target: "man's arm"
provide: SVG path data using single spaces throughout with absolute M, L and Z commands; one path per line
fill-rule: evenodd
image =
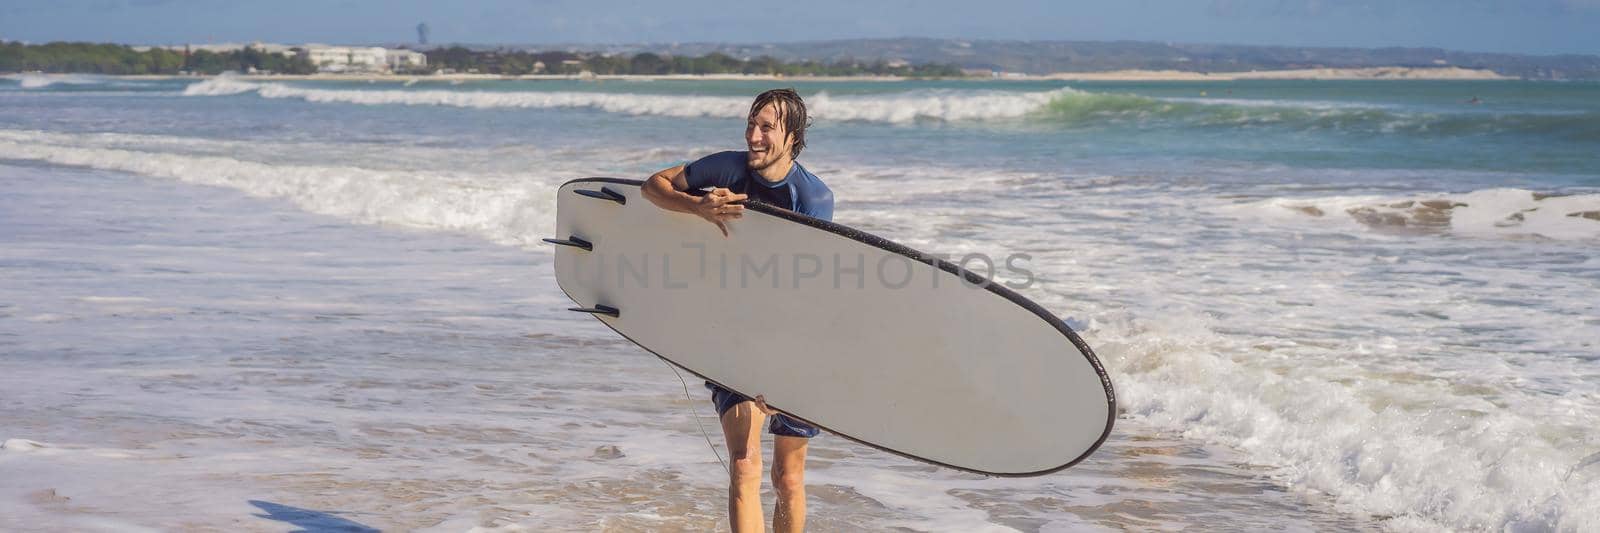
M 742 217 L 743 205 L 735 203 L 746 200 L 747 195 L 733 193 L 727 188 L 717 188 L 703 196 L 695 196 L 687 193 L 689 186 L 684 165 L 678 165 L 656 173 L 646 180 L 641 188 L 644 196 L 657 206 L 664 209 L 696 215 L 714 224 L 727 236 L 729 232 L 725 223 Z

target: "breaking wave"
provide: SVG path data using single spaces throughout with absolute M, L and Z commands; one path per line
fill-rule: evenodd
M 1264 464 L 1283 465 L 1272 475 L 1293 486 L 1330 496 L 1339 506 L 1380 519 L 1386 529 L 1401 531 L 1590 531 L 1600 523 L 1600 454 L 1584 457 L 1581 432 L 1596 421 L 1592 413 L 1549 406 L 1551 399 L 1521 392 L 1501 392 L 1493 403 L 1475 395 L 1466 379 L 1411 380 L 1406 372 L 1359 371 L 1317 364 L 1316 347 L 1286 339 L 1254 339 L 1255 347 L 1216 333 L 1218 325 L 1205 317 L 1181 314 L 1146 321 L 1098 324 L 1090 330 L 1109 373 L 1118 376 L 1119 408 L 1159 426 L 1174 428 L 1183 436 L 1237 447 Z M 1278 356 L 1239 356 L 1251 352 Z M 1372 339 L 1380 345 L 1393 339 Z
M 572 92 L 419 90 L 370 90 L 310 88 L 277 83 L 258 83 L 226 78 L 217 78 L 191 85 L 183 91 L 185 96 L 222 96 L 253 92 L 264 98 L 286 98 L 318 103 L 346 103 L 366 105 L 420 105 L 487 109 L 496 108 L 528 108 L 535 109 L 586 108 L 615 113 L 677 117 L 706 117 L 741 118 L 748 110 L 749 98 L 741 97 L 626 93 Z M 1018 118 L 1033 114 L 1059 95 L 1076 92 L 1068 88 L 1056 91 L 1025 93 L 994 91 L 926 91 L 884 96 L 833 96 L 823 92 L 809 97 L 813 118 L 823 120 L 905 123 L 919 120 L 952 121 Z
M 539 242 L 538 238 L 551 230 L 556 185 L 565 179 L 554 175 L 532 180 L 525 172 L 508 176 L 439 171 L 412 171 L 317 164 L 272 164 L 220 156 L 94 147 L 94 140 L 86 136 L 7 130 L 0 130 L 0 158 L 32 161 L 126 172 L 205 185 L 233 188 L 253 195 L 289 200 L 308 212 L 335 216 L 362 223 L 384 224 L 472 233 L 501 243 L 521 245 Z
M 817 120 L 892 123 L 1020 120 L 1070 127 L 1121 125 L 1145 127 L 1275 127 L 1298 131 L 1321 130 L 1357 133 L 1444 136 L 1491 134 L 1536 134 L 1576 140 L 1600 140 L 1600 117 L 1592 113 L 1566 114 L 1463 112 L 1422 112 L 1335 102 L 1295 102 L 1267 100 L 1162 98 L 1061 88 L 1047 91 L 1030 91 L 924 89 L 892 94 L 864 95 L 834 95 L 824 92 L 807 96 Z M 263 98 L 302 100 L 315 103 L 439 106 L 469 108 L 592 109 L 610 113 L 651 116 L 740 118 L 747 111 L 748 97 L 566 91 L 488 91 L 484 90 L 315 88 L 283 83 L 263 83 L 220 77 L 189 85 L 182 93 L 188 96 L 221 96 L 254 93 Z
M 99 76 L 76 74 L 44 74 L 28 73 L 7 76 L 3 78 L 16 81 L 19 87 L 23 89 L 38 89 L 58 85 L 94 85 L 110 83 L 111 79 Z
M 1426 112 L 1339 102 L 1310 102 L 1298 101 L 1162 98 L 1124 94 L 1092 93 L 1075 91 L 1059 95 L 1049 102 L 1045 114 L 1050 120 L 1076 124 L 1131 123 L 1136 125 L 1210 127 L 1276 127 L 1296 131 L 1325 131 L 1367 134 L 1393 134 L 1423 136 L 1453 136 L 1495 134 L 1529 134 L 1576 140 L 1600 140 L 1600 115 L 1592 113 L 1551 114 L 1547 113 L 1495 113 L 1474 111 L 1452 112 Z
M 127 89 L 152 88 L 159 84 L 156 80 L 118 78 L 109 76 L 88 74 L 58 74 L 24 73 L 1 76 L 0 80 L 14 81 L 16 89 L 31 91 L 67 91 L 102 90 L 107 87 L 111 87 Z M 1 88 L 7 84 L 0 84 Z

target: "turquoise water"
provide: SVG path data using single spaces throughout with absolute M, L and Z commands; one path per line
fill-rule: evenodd
M 518 506 L 516 493 L 453 487 L 438 496 L 450 509 L 404 512 L 404 527 L 501 509 L 507 523 L 568 527 L 711 527 L 720 474 L 665 370 L 627 362 L 623 381 L 612 357 L 647 357 L 594 325 L 580 326 L 560 310 L 541 239 L 553 229 L 553 189 L 564 180 L 588 176 L 635 177 L 719 150 L 738 149 L 748 98 L 764 88 L 793 85 L 810 101 L 814 122 L 801 162 L 835 189 L 838 221 L 937 253 L 1029 254 L 1040 282 L 1023 293 L 1074 325 L 1099 352 L 1117 387 L 1123 415 L 1107 448 L 1077 468 L 1035 480 L 977 480 L 825 439 L 818 442 L 818 500 L 840 528 L 899 526 L 922 530 L 1178 527 L 1593 530 L 1600 523 L 1600 205 L 1600 84 L 1497 81 L 1060 82 L 1056 81 L 298 81 L 14 76 L 0 81 L 0 164 L 19 203 L 8 222 L 49 228 L 48 209 L 90 189 L 121 191 L 91 208 L 117 210 L 115 198 L 140 198 L 135 205 L 230 205 L 254 199 L 284 211 L 281 234 L 260 229 L 273 217 L 205 215 L 205 225 L 248 227 L 262 244 L 240 254 L 291 272 L 322 268 L 318 248 L 350 261 L 456 281 L 393 294 L 352 283 L 346 310 L 398 335 L 455 328 L 498 340 L 478 346 L 480 362 L 521 360 L 516 372 L 558 368 L 518 395 L 558 389 L 602 425 L 637 429 L 630 437 L 516 416 L 472 395 L 432 397 L 426 407 L 472 414 L 472 428 L 516 427 L 581 443 L 582 458 L 555 459 L 502 448 L 503 467 L 540 486 L 542 503 L 601 497 L 553 519 Z M 119 353 L 117 333 L 75 339 L 69 318 L 81 312 L 42 281 L 0 283 L 0 296 L 27 303 L 1 310 L 15 350 L 45 361 L 63 347 L 126 355 L 102 372 L 137 372 L 189 338 L 176 333 Z M 380 355 L 410 349 L 426 360 L 432 341 L 277 333 L 300 326 L 218 318 L 241 333 L 216 340 L 224 353 L 232 339 L 307 338 L 305 360 L 330 365 L 319 381 L 411 383 L 433 369 Z M 181 275 L 144 296 L 213 310 L 241 293 L 269 317 L 289 312 L 266 303 L 297 282 L 250 270 L 233 284 L 184 288 Z M 318 468 L 343 470 L 343 483 L 380 486 L 382 470 L 360 466 L 361 446 L 330 440 Z M 64 245 L 30 247 L 29 258 L 0 263 L 19 279 L 54 280 L 49 255 L 77 253 Z M 390 230 L 468 241 L 403 252 L 356 246 Z M 164 250 L 198 238 L 181 231 L 198 222 L 177 215 L 148 222 Z M 412 436 L 418 449 L 465 450 L 457 434 L 432 425 Z M 27 390 L 67 382 L 77 369 L 33 363 Z M 273 397 L 272 386 L 205 389 L 246 403 Z M 124 313 L 83 317 L 104 333 L 131 328 Z M 631 502 L 660 502 L 650 516 L 608 522 Z M 607 466 L 601 446 L 624 446 L 632 469 Z M 163 258 L 200 274 L 220 258 Z M 404 418 L 419 407 L 397 400 L 373 415 Z M 500 310 L 501 285 L 536 293 Z M 487 480 L 501 472 L 472 462 L 452 471 Z M 359 508 L 381 508 L 392 496 L 370 496 L 344 502 Z M 28 399 L 21 413 L 79 405 Z M 453 261 L 472 266 L 482 279 L 449 277 Z M 381 269 L 365 275 L 407 286 L 410 278 Z M 94 432 L 57 430 L 52 438 L 95 440 Z M 335 408 L 309 396 L 295 414 Z M 526 257 L 533 267 L 505 271 L 506 257 Z M 641 469 L 656 477 L 638 487 L 623 480 Z M 279 413 L 273 424 L 298 428 L 294 413 Z M 105 292 L 133 283 L 108 275 Z M 292 297 L 315 300 L 315 287 Z
M 1111 165 L 1101 159 L 1223 160 L 1278 164 L 1299 168 L 1365 168 L 1508 173 L 1537 184 L 1594 186 L 1600 163 L 1592 154 L 1600 138 L 1600 84 L 1505 81 L 1402 81 L 1074 82 L 927 81 L 923 82 L 787 83 L 807 94 L 821 94 L 857 105 L 838 119 L 819 118 L 816 137 L 821 145 L 853 146 L 870 150 L 880 143 L 921 142 L 959 162 L 1016 161 L 1018 156 L 1040 171 L 1073 160 Z M 503 142 L 536 132 L 519 126 L 503 105 L 489 100 L 496 95 L 572 93 L 621 97 L 686 96 L 737 99 L 770 86 L 771 82 L 696 81 L 610 82 L 548 81 L 470 81 L 456 85 L 425 80 L 407 87 L 395 82 L 296 83 L 292 86 L 375 95 L 446 91 L 468 95 L 453 106 L 480 106 L 497 117 L 479 117 L 471 130 L 453 131 L 462 143 Z M 175 80 L 108 84 L 57 83 L 33 90 L 109 98 L 105 106 L 120 107 L 119 98 L 149 97 L 142 102 L 181 113 L 208 115 L 199 127 L 216 127 L 213 107 L 226 105 L 246 120 L 255 106 L 234 102 L 151 102 L 192 82 Z M 652 116 L 685 113 L 644 102 L 620 103 L 632 126 L 649 128 Z M 412 109 L 405 117 L 356 112 L 359 118 L 408 132 L 419 127 L 406 121 L 434 113 Z M 1001 95 L 1061 91 L 1042 105 L 985 109 L 1006 106 Z M 936 103 L 911 116 L 892 116 L 888 107 L 911 94 Z M 80 120 L 91 131 L 109 109 Z M 727 115 L 726 109 L 695 109 L 701 114 Z M 153 132 L 169 131 L 156 123 L 136 128 Z M 60 124 L 64 116 L 39 117 L 34 119 Z M 23 90 L 15 81 L 0 90 Z M 523 112 L 552 110 L 542 105 Z M 233 135 L 265 134 L 234 130 Z M 429 121 L 429 127 L 451 126 Z M 1456 176 L 1439 175 L 1446 183 Z

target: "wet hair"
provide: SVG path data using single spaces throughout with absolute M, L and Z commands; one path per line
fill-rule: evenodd
M 790 88 L 768 90 L 756 96 L 752 104 L 747 119 L 754 119 L 765 106 L 775 104 L 778 119 L 783 125 L 786 132 L 791 135 L 792 143 L 791 159 L 796 159 L 806 145 L 805 132 L 810 123 L 805 103 L 795 90 Z

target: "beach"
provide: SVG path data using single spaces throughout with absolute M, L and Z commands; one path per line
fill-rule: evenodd
M 723 451 L 706 390 L 587 316 L 571 313 L 550 268 L 555 186 L 588 175 L 634 177 L 737 145 L 749 97 L 774 79 L 530 80 L 288 77 L 126 78 L 0 78 L 0 387 L 0 529 L 262 531 L 305 529 L 465 531 L 700 530 L 725 527 Z M 1208 530 L 1586 530 L 1600 527 L 1600 379 L 1599 236 L 1600 168 L 1592 156 L 1600 86 L 1499 80 L 1393 80 L 1386 79 L 790 80 L 811 103 L 816 124 L 801 162 L 836 191 L 836 220 L 933 253 L 1026 253 L 1040 283 L 1023 293 L 1079 331 L 1105 362 L 1122 407 L 1112 438 L 1085 462 L 1051 476 L 1002 480 L 944 470 L 824 435 L 813 442 L 807 480 L 812 529 L 949 531 Z

